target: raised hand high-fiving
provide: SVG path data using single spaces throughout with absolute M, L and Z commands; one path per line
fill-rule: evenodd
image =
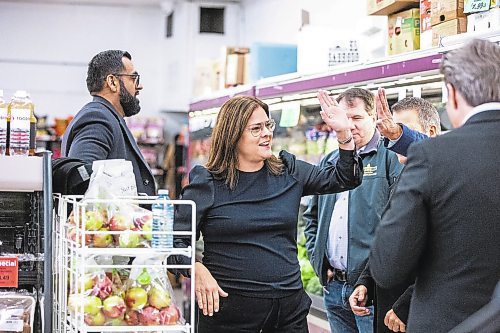
M 396 140 L 400 137 L 402 133 L 402 129 L 400 125 L 396 123 L 393 119 L 392 113 L 390 111 L 385 92 L 384 88 L 379 88 L 378 92 L 375 96 L 377 113 L 377 119 L 376 124 L 377 128 L 382 135 L 387 138 L 391 140 Z
M 354 151 L 355 147 L 351 131 L 351 123 L 347 116 L 347 112 L 344 108 L 340 107 L 336 100 L 334 100 L 325 90 L 320 90 L 317 95 L 321 108 L 320 115 L 325 123 L 336 132 L 338 142 L 340 148 Z
M 335 131 L 338 132 L 349 130 L 350 132 L 350 123 L 347 116 L 346 110 L 340 107 L 336 100 L 329 96 L 327 92 L 323 90 L 320 90 L 317 95 L 322 111 L 319 112 L 324 122 L 331 128 Z

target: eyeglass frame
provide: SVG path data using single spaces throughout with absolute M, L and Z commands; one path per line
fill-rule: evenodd
M 274 119 L 270 119 L 265 122 L 264 122 L 253 124 L 250 126 L 260 126 L 257 128 L 246 128 L 244 129 L 250 131 L 251 135 L 254 137 L 259 137 L 265 126 L 270 132 L 274 132 L 276 125 L 276 123 Z
M 138 88 L 140 84 L 140 74 L 136 73 L 132 74 L 120 73 L 113 73 L 112 75 L 119 77 L 122 76 L 134 77 L 134 83 L 136 88 Z

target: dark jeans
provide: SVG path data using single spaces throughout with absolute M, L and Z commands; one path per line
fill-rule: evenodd
M 256 298 L 243 296 L 232 293 L 226 298 L 220 297 L 220 307 L 219 312 L 215 313 L 212 317 L 203 315 L 203 312 L 198 311 L 199 320 L 198 321 L 197 333 L 304 333 L 308 333 L 307 317 L 311 303 L 311 299 L 302 289 L 293 295 L 281 298 Z
M 325 306 L 327 310 L 327 315 L 332 332 L 337 333 L 374 333 L 373 321 L 374 317 L 373 315 L 374 311 L 374 306 L 369 306 L 370 311 L 370 315 L 364 316 L 358 316 L 353 313 L 350 307 L 348 299 L 353 291 L 353 287 L 346 282 L 331 280 L 326 287 L 328 293 L 325 293 L 324 298 Z

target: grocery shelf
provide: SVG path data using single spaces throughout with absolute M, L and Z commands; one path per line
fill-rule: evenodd
M 440 40 L 441 47 L 437 47 L 405 53 L 365 62 L 336 66 L 330 71 L 312 74 L 292 73 L 263 79 L 250 86 L 243 86 L 219 91 L 212 96 L 201 98 L 190 103 L 189 111 L 199 111 L 219 107 L 227 100 L 235 95 L 249 95 L 264 99 L 314 91 L 320 89 L 345 88 L 356 85 L 373 84 L 402 80 L 401 86 L 407 86 L 417 84 L 421 81 L 427 81 L 426 76 L 432 76 L 431 81 L 440 82 L 439 67 L 442 54 L 448 51 L 459 47 L 470 38 L 483 38 L 495 42 L 500 42 L 500 29 L 479 33 L 475 32 L 446 37 Z M 415 79 L 416 75 L 420 78 Z M 405 79 L 411 80 L 404 82 Z

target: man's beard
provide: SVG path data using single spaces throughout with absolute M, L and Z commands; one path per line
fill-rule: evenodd
M 138 98 L 130 94 L 126 89 L 122 81 L 120 79 L 120 103 L 123 109 L 125 117 L 129 117 L 135 115 L 139 113 L 141 108 L 140 106 L 140 102 Z

